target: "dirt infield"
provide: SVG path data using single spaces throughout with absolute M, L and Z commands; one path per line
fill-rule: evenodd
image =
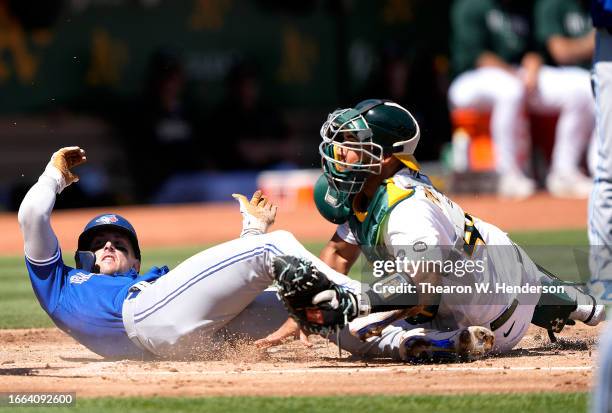
M 336 346 L 318 338 L 313 349 L 306 349 L 295 341 L 267 351 L 257 350 L 246 344 L 225 351 L 215 359 L 204 361 L 105 361 L 56 329 L 20 330 L 0 330 L 0 391 L 76 391 L 78 397 L 113 396 L 166 396 L 305 395 L 388 394 L 455 394 L 472 393 L 565 392 L 588 391 L 593 374 L 595 338 L 601 329 L 576 326 L 566 328 L 558 345 L 551 345 L 544 330 L 533 327 L 515 350 L 508 355 L 460 364 L 411 365 L 379 360 L 354 360 L 346 353 L 339 359 Z
M 127 217 L 137 229 L 141 245 L 145 248 L 204 244 L 225 241 L 237 237 L 241 227 L 241 220 L 236 203 L 113 208 L 112 211 Z M 500 227 L 506 231 L 565 229 L 586 228 L 587 218 L 587 200 L 562 200 L 553 198 L 546 194 L 539 194 L 525 201 L 509 201 L 489 196 L 453 197 L 466 211 Z M 289 230 L 301 241 L 315 240 L 319 241 L 331 237 L 335 227 L 321 218 L 313 204 L 296 208 L 281 208 L 274 228 Z M 109 212 L 109 209 L 83 209 L 79 210 L 64 210 L 53 212 L 52 223 L 64 251 L 74 251 L 76 246 L 76 238 L 90 218 L 97 214 Z M 21 254 L 23 250 L 16 214 L 0 213 L 0 255 L 12 255 Z
M 105 361 L 56 329 L 20 330 L 0 330 L 0 391 L 76 391 L 79 397 L 144 395 L 188 396 L 279 395 L 414 394 L 506 393 L 556 391 L 588 391 L 596 359 L 595 340 L 602 328 L 566 327 L 560 345 L 551 345 L 544 331 L 533 327 L 512 354 L 464 364 L 410 365 L 381 360 L 354 360 L 346 353 L 339 359 L 336 346 L 318 338 L 313 349 L 306 349 L 294 341 L 264 352 L 247 345 L 231 348 L 215 359 L 203 361 Z M 161 207 L 136 207 L 120 208 L 115 211 L 129 218 L 137 229 L 143 248 L 211 243 L 235 238 L 241 227 L 236 204 L 228 204 Z M 526 201 L 518 202 L 501 201 L 493 197 L 461 198 L 456 199 L 467 211 L 507 230 L 533 230 L 586 228 L 586 201 L 559 200 L 539 195 Z M 275 227 L 290 230 L 302 241 L 326 239 L 334 232 L 334 226 L 324 221 L 312 206 L 295 209 L 281 209 Z M 52 222 L 64 251 L 75 250 L 76 236 L 91 217 L 104 210 L 55 211 Z M 4 235 L 0 240 L 0 255 L 22 254 L 22 241 L 15 214 L 0 214 L 0 229 Z

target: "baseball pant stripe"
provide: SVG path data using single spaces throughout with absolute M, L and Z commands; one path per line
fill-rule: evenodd
M 154 304 L 148 308 L 134 315 L 136 317 L 140 316 L 147 312 L 160 303 L 164 301 L 169 297 L 179 290 L 183 290 L 185 285 L 189 284 L 190 286 L 192 280 L 207 272 L 212 270 L 226 262 L 242 256 L 246 254 L 249 254 L 255 251 L 265 249 L 266 247 L 270 247 L 276 249 L 276 254 L 282 255 L 282 252 L 276 247 L 270 244 L 263 244 L 265 245 L 246 251 L 242 252 L 231 257 L 225 259 L 205 269 L 181 285 L 171 292 L 159 302 Z
M 135 315 L 135 322 L 140 322 L 153 314 L 163 308 L 181 294 L 193 285 L 211 275 L 231 265 L 262 254 L 267 251 L 276 254 L 283 255 L 283 253 L 276 247 L 267 243 L 264 247 L 259 247 L 252 250 L 241 253 L 220 262 L 210 267 L 199 273 L 178 288 L 173 291 L 161 300 L 144 310 Z M 244 255 L 250 253 L 251 254 L 246 256 Z

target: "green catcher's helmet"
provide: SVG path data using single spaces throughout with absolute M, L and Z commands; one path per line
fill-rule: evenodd
M 347 221 L 351 211 L 347 204 L 340 201 L 340 195 L 337 191 L 330 187 L 328 181 L 324 175 L 321 175 L 316 182 L 314 186 L 314 198 L 315 204 L 319 212 L 326 220 L 335 224 L 342 224 Z
M 339 109 L 330 114 L 321 129 L 322 142 L 319 147 L 323 171 L 331 187 L 343 195 L 341 201 L 344 202 L 350 195 L 360 192 L 366 179 L 371 174 L 381 174 L 383 160 L 386 156 L 394 155 L 401 159 L 413 154 L 420 138 L 420 130 L 417 122 L 410 112 L 398 104 L 390 101 L 377 99 L 369 99 L 359 102 L 353 109 Z M 353 152 L 353 160 L 347 160 L 345 153 Z
M 374 142 L 382 146 L 384 155 L 394 154 L 395 155 L 412 155 L 416 148 L 420 138 L 420 128 L 414 116 L 406 109 L 398 104 L 391 101 L 378 99 L 369 99 L 360 102 L 355 106 L 355 110 L 359 111 L 367 122 L 372 131 L 372 138 Z

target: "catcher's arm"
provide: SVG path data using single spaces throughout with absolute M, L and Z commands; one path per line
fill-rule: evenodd
M 297 339 L 299 338 L 300 342 L 307 347 L 311 347 L 312 345 L 306 332 L 300 328 L 296 321 L 290 317 L 276 331 L 261 339 L 257 340 L 254 344 L 258 347 L 263 349 L 275 346 L 281 344 L 286 338 L 291 337 Z
M 58 242 L 50 224 L 50 217 L 57 195 L 67 186 L 78 180 L 78 176 L 73 173 L 72 168 L 85 162 L 86 158 L 84 151 L 78 147 L 65 147 L 54 153 L 38 181 L 28 192 L 21 203 L 18 214 L 18 219 L 23 236 L 26 256 L 32 260 L 45 260 L 51 258 L 58 250 Z
M 252 196 L 250 202 L 243 194 L 231 194 L 240 203 L 240 212 L 243 218 L 242 225 L 242 229 L 240 237 L 255 235 L 266 233 L 268 227 L 274 223 L 278 207 L 274 204 L 263 194 L 261 190 L 257 190 Z
M 335 270 L 343 274 L 347 274 L 352 266 L 356 261 L 360 254 L 360 249 L 358 245 L 351 244 L 343 240 L 335 233 L 322 250 L 319 256 L 321 260 Z

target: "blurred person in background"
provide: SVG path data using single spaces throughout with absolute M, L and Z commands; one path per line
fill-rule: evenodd
M 214 165 L 216 169 L 225 170 L 255 170 L 276 168 L 286 160 L 296 156 L 290 145 L 290 137 L 289 128 L 278 108 L 263 99 L 262 94 L 259 67 L 255 62 L 249 59 L 244 59 L 237 62 L 230 70 L 226 79 L 227 93 L 225 98 L 214 111 L 210 125 L 214 131 L 214 136 L 221 138 L 208 142 L 214 149 L 214 153 L 229 153 L 233 156 L 219 156 L 215 158 Z
M 585 176 L 580 170 L 581 161 L 594 132 L 595 116 L 595 104 L 592 94 L 589 70 L 594 48 L 594 32 L 589 14 L 589 0 L 536 0 L 534 8 L 534 16 L 536 40 L 545 57 L 547 66 L 542 67 L 544 87 L 551 89 L 540 95 L 549 99 L 540 106 L 547 108 L 551 107 L 568 114 L 560 118 L 557 124 L 556 139 L 550 170 L 546 184 L 549 191 L 553 194 L 560 197 L 575 195 L 584 198 L 588 197 L 592 187 L 592 179 Z M 575 108 L 578 104 L 582 105 L 582 111 Z M 568 184 L 573 187 L 568 191 Z
M 592 0 L 591 9 L 593 25 L 596 29 L 595 41 L 596 43 L 593 61 L 592 78 L 596 104 L 596 165 L 594 177 L 594 186 L 589 203 L 589 241 L 591 245 L 591 256 L 590 267 L 592 276 L 589 285 L 591 294 L 600 298 L 602 303 L 612 304 L 612 131 L 612 0 Z M 599 349 L 599 365 L 593 395 L 591 409 L 593 413 L 612 412 L 612 327 L 608 325 L 600 340 Z
M 588 236 L 591 247 L 591 258 L 590 262 L 591 278 L 589 286 L 592 293 L 608 304 L 612 304 L 612 32 L 612 0 L 594 0 L 592 10 L 593 24 L 596 28 L 596 44 L 593 62 L 592 77 L 596 106 L 596 165 L 594 175 L 594 187 L 589 202 Z
M 200 170 L 206 166 L 206 154 L 210 152 L 204 150 L 205 146 L 201 139 L 200 128 L 204 121 L 205 114 L 188 94 L 187 81 L 182 61 L 178 53 L 168 49 L 159 49 L 152 54 L 149 63 L 144 92 L 140 101 L 135 105 L 131 136 L 127 143 L 127 149 L 139 202 L 148 202 L 167 180 L 178 174 L 189 174 Z
M 572 158 L 575 148 L 575 140 L 585 140 L 576 136 L 577 130 L 586 129 L 583 125 L 583 113 L 591 104 L 588 96 L 581 87 L 558 87 L 562 85 L 580 83 L 563 71 L 544 65 L 535 43 L 532 16 L 533 3 L 528 1 L 508 0 L 457 0 L 451 8 L 452 35 L 451 46 L 454 69 L 458 75 L 452 83 L 449 92 L 449 101 L 453 107 L 491 110 L 491 132 L 495 145 L 496 169 L 499 175 L 498 193 L 502 196 L 514 198 L 525 198 L 534 193 L 536 186 L 534 181 L 526 175 L 520 160 L 521 148 L 528 140 L 527 110 L 535 112 L 560 111 L 555 140 L 555 152 L 561 152 L 556 158 L 563 159 Z M 564 192 L 556 191 L 552 194 L 567 196 L 585 196 L 589 189 L 584 176 L 572 166 L 566 167 L 573 172 L 563 176 Z M 573 152 L 569 155 L 564 154 L 568 147 Z

